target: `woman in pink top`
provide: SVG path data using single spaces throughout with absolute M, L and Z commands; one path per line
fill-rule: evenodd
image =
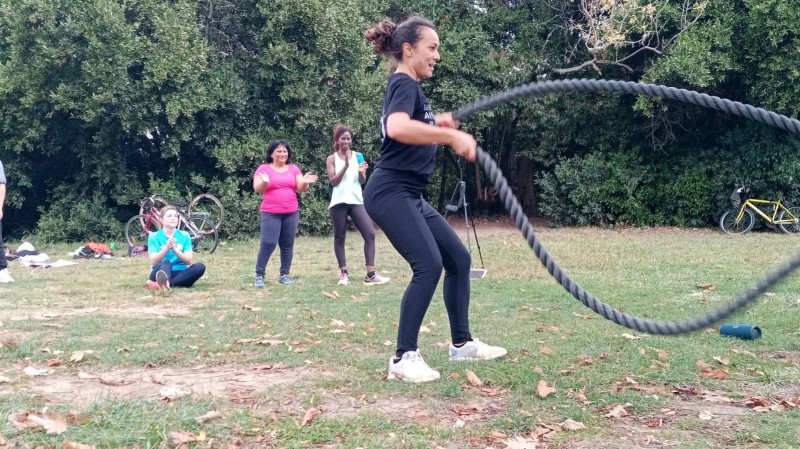
M 293 247 L 299 222 L 299 207 L 297 192 L 304 192 L 317 180 L 317 176 L 311 173 L 303 174 L 297 166 L 291 163 L 292 152 L 287 141 L 278 139 L 271 142 L 266 150 L 265 163 L 258 167 L 253 178 L 253 189 L 263 195 L 260 207 L 260 246 L 256 263 L 254 288 L 263 288 L 266 265 L 275 248 L 279 245 L 281 263 L 278 282 L 283 285 L 289 285 L 293 283 L 289 275 L 293 254 Z

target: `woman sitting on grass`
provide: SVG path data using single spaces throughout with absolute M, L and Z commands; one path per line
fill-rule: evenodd
M 205 273 L 205 265 L 201 263 L 193 264 L 193 254 L 191 238 L 187 232 L 177 229 L 179 218 L 177 210 L 174 206 L 165 206 L 161 211 L 162 229 L 150 234 L 148 238 L 148 248 L 149 260 L 152 265 L 151 273 L 145 287 L 152 290 L 168 290 L 172 287 L 190 287 Z

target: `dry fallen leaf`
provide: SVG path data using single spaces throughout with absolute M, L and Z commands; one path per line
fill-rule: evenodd
M 328 292 L 324 291 L 322 291 L 322 294 L 327 297 L 334 299 L 338 298 L 334 295 Z
M 31 366 L 27 366 L 27 367 L 23 369 L 23 373 L 31 377 L 42 376 L 43 376 L 47 375 L 50 371 L 51 370 L 43 369 L 38 369 Z
M 196 435 L 192 433 L 188 432 L 182 432 L 174 431 L 169 433 L 169 437 L 168 439 L 170 446 L 175 447 L 188 443 L 198 441 Z
M 629 413 L 625 408 L 630 406 L 633 404 L 627 403 L 623 405 L 619 404 L 612 407 L 608 413 L 604 415 L 604 417 L 611 418 L 619 418 L 630 415 Z
M 98 379 L 100 376 L 90 374 L 80 371 L 79 370 L 77 377 L 80 379 Z
M 515 436 L 514 438 L 510 438 L 502 442 L 507 449 L 537 449 L 537 445 L 535 441 L 521 437 L 522 436 Z
M 640 336 L 638 336 L 627 333 L 624 333 L 620 335 L 622 336 L 622 337 L 633 340 L 637 340 L 643 338 Z
M 77 351 L 73 352 L 69 359 L 70 362 L 74 363 L 78 363 L 82 361 L 83 361 L 86 356 L 94 354 L 94 350 L 87 350 L 83 351 Z
M 726 357 L 715 356 L 713 359 L 719 363 L 726 366 L 729 365 L 730 361 L 730 359 Z
M 96 449 L 96 446 L 83 444 L 75 442 L 67 441 L 63 444 L 63 449 Z
M 105 374 L 98 377 L 101 384 L 112 386 L 121 386 L 128 385 L 134 382 L 131 380 L 122 378 L 114 376 L 110 374 Z
M 427 326 L 423 325 L 422 327 L 421 325 L 419 332 L 422 333 L 429 333 L 432 331 Z
M 553 350 L 551 348 L 544 346 L 543 346 L 539 348 L 539 353 L 547 355 L 552 354 Z
M 9 416 L 9 420 L 12 426 L 20 428 L 35 428 L 40 427 L 45 430 L 47 434 L 60 434 L 67 430 L 67 422 L 62 416 L 54 412 L 24 412 Z
M 190 394 L 190 392 L 177 387 L 162 387 L 159 391 L 158 395 L 160 399 L 169 402 L 182 397 L 186 396 Z
M 9 378 L 5 376 L 0 376 L 0 384 L 5 383 L 9 383 L 11 382 L 10 378 Z
M 307 411 L 300 425 L 302 427 L 309 423 L 318 416 L 326 411 L 325 407 L 320 406 L 318 407 L 312 408 Z
M 704 420 L 708 421 L 713 419 L 714 417 L 714 415 L 710 412 L 706 410 L 702 410 L 699 415 L 700 420 Z
M 568 419 L 558 425 L 565 430 L 572 430 L 572 431 L 576 430 L 585 429 L 586 427 L 583 423 L 575 421 L 571 419 Z
M 212 410 L 202 415 L 194 418 L 196 423 L 198 424 L 202 424 L 207 421 L 218 418 L 222 417 L 221 413 L 215 410 Z
M 479 387 L 483 385 L 484 384 L 482 380 L 472 371 L 470 370 L 466 370 L 466 373 L 468 381 L 474 386 Z
M 540 380 L 537 385 L 536 389 L 537 395 L 541 398 L 545 398 L 552 393 L 557 390 L 553 387 L 549 386 L 547 382 L 543 380 Z

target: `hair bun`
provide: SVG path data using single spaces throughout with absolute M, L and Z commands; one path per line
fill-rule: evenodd
M 392 36 L 397 27 L 395 23 L 390 20 L 383 20 L 373 27 L 368 29 L 364 32 L 364 36 L 371 45 L 374 52 L 380 55 L 390 55 L 392 46 Z

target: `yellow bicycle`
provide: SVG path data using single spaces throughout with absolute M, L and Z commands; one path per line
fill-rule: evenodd
M 769 227 L 777 227 L 783 232 L 789 234 L 800 233 L 800 207 L 787 207 L 779 200 L 767 200 L 750 198 L 751 191 L 749 187 L 744 186 L 736 189 L 730 196 L 733 207 L 722 214 L 719 223 L 720 230 L 728 234 L 743 234 L 751 231 L 755 223 L 755 215 L 757 214 L 767 222 Z

